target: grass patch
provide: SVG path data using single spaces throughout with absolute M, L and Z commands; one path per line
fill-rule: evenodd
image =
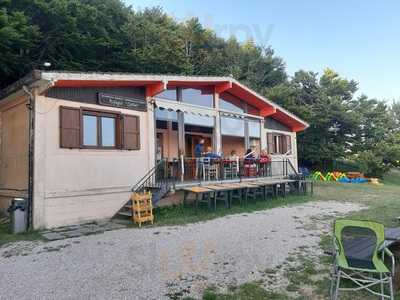
M 304 203 L 313 199 L 311 196 L 289 195 L 284 198 L 277 198 L 269 199 L 266 201 L 262 200 L 254 201 L 249 201 L 247 205 L 239 205 L 237 202 L 233 204 L 231 209 L 226 209 L 221 202 L 216 210 L 209 210 L 203 202 L 197 210 L 192 204 L 186 204 L 185 207 L 180 206 L 162 207 L 154 209 L 155 221 L 155 226 L 176 225 L 180 225 L 210 220 L 229 215 L 244 213 L 248 213 L 289 205 Z
M 0 226 L 0 247 L 8 243 L 20 241 L 42 240 L 42 238 L 38 231 L 30 231 L 26 233 L 20 234 L 12 234 L 9 229 L 10 225 L 8 224 L 3 224 L 1 225 Z
M 306 199 L 290 199 L 291 203 L 298 203 L 310 201 L 326 201 L 349 202 L 358 203 L 367 207 L 359 212 L 350 213 L 347 217 L 352 219 L 371 220 L 383 223 L 387 227 L 395 227 L 399 226 L 397 219 L 400 214 L 400 170 L 395 170 L 384 177 L 383 185 L 376 186 L 369 184 L 345 184 L 334 182 L 318 182 L 315 184 L 314 197 Z M 287 262 L 284 264 L 283 271 L 289 282 L 286 290 L 281 293 L 276 294 L 272 294 L 264 289 L 257 283 L 250 283 L 247 285 L 240 285 L 234 291 L 224 294 L 218 293 L 213 289 L 205 291 L 203 299 L 227 300 L 246 299 L 329 299 L 329 292 L 330 282 L 329 271 L 332 264 L 332 257 L 326 254 L 322 255 L 318 258 L 311 258 L 300 254 L 294 254 L 288 258 Z M 340 299 L 376 299 L 376 296 L 363 292 L 354 293 L 354 292 L 340 294 Z M 332 250 L 332 240 L 331 233 L 321 236 L 320 247 L 323 251 L 328 251 Z M 304 287 L 311 287 L 311 296 L 309 290 L 305 294 Z M 400 293 L 396 293 L 395 298 L 400 300 Z M 265 209 L 275 207 L 273 206 L 259 209 Z M 281 206 L 281 203 L 275 206 Z M 316 222 L 321 221 L 317 219 Z
M 258 283 L 247 283 L 238 286 L 228 293 L 226 294 L 218 293 L 214 287 L 209 288 L 205 290 L 203 296 L 203 300 L 263 300 L 268 299 L 275 300 L 288 299 L 284 294 L 280 294 L 267 291 L 261 287 L 260 287 Z

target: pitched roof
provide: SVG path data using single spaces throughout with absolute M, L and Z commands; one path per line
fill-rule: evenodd
M 212 85 L 220 93 L 226 91 L 240 98 L 244 101 L 260 109 L 261 116 L 265 117 L 269 116 L 283 123 L 296 132 L 306 129 L 309 125 L 304 121 L 277 104 L 269 100 L 241 83 L 232 77 L 208 76 L 164 75 L 166 74 L 141 74 L 125 73 L 103 72 L 82 72 L 60 71 L 46 71 L 36 70 L 34 71 L 13 84 L 0 91 L 0 99 L 4 98 L 16 91 L 22 88 L 23 85 L 32 86 L 43 84 L 45 83 L 48 87 L 54 86 L 63 87 L 96 87 L 113 86 L 117 87 L 126 86 L 146 86 L 146 96 L 152 97 L 164 89 L 171 86 L 197 86 Z

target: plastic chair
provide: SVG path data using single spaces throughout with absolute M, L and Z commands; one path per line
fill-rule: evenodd
M 341 219 L 334 222 L 334 243 L 335 249 L 330 291 L 331 299 L 337 300 L 340 291 L 357 291 L 364 290 L 381 297 L 381 299 L 393 299 L 393 283 L 392 278 L 394 274 L 395 267 L 394 256 L 384 244 L 385 237 L 383 225 L 375 222 Z M 342 278 L 350 281 L 356 287 L 341 287 Z M 391 272 L 384 263 L 385 255 L 388 255 L 391 259 Z M 385 285 L 389 286 L 389 293 L 385 295 Z M 380 291 L 372 290 L 378 285 L 380 285 Z
M 211 158 L 204 157 L 202 162 L 203 164 L 203 178 L 204 182 L 205 180 L 209 181 L 213 179 L 216 180 L 218 180 L 218 165 L 214 163 L 213 162 Z

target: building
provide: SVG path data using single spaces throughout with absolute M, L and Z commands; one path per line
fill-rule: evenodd
M 297 169 L 296 133 L 307 128 L 308 124 L 281 107 L 258 94 L 230 77 L 155 75 L 109 73 L 88 73 L 45 71 L 35 71 L 0 92 L 1 163 L 0 168 L 0 209 L 6 209 L 12 197 L 27 197 L 30 204 L 30 220 L 34 228 L 46 228 L 111 217 L 126 203 L 133 186 L 155 167 L 157 160 L 181 162 L 178 180 L 183 181 L 188 180 L 190 161 L 194 155 L 194 147 L 201 138 L 217 152 L 227 157 L 234 149 L 239 157 L 243 157 L 246 149 L 251 148 L 257 153 L 266 148 L 274 161 L 287 160 L 293 168 Z

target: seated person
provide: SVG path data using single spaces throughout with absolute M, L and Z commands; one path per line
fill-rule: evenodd
M 246 164 L 250 164 L 254 163 L 256 159 L 255 152 L 251 149 L 249 148 L 246 152 L 246 153 L 244 157 L 245 162 Z
M 235 150 L 232 150 L 230 156 L 229 155 L 229 160 L 232 161 L 237 162 L 239 160 L 239 156 L 237 154 Z
M 212 147 L 208 146 L 206 149 L 206 153 L 205 153 L 204 157 L 207 157 L 213 159 L 219 159 L 222 157 L 219 154 L 212 152 Z
M 267 163 L 271 162 L 271 156 L 268 154 L 266 150 L 262 150 L 260 154 L 260 163 Z

